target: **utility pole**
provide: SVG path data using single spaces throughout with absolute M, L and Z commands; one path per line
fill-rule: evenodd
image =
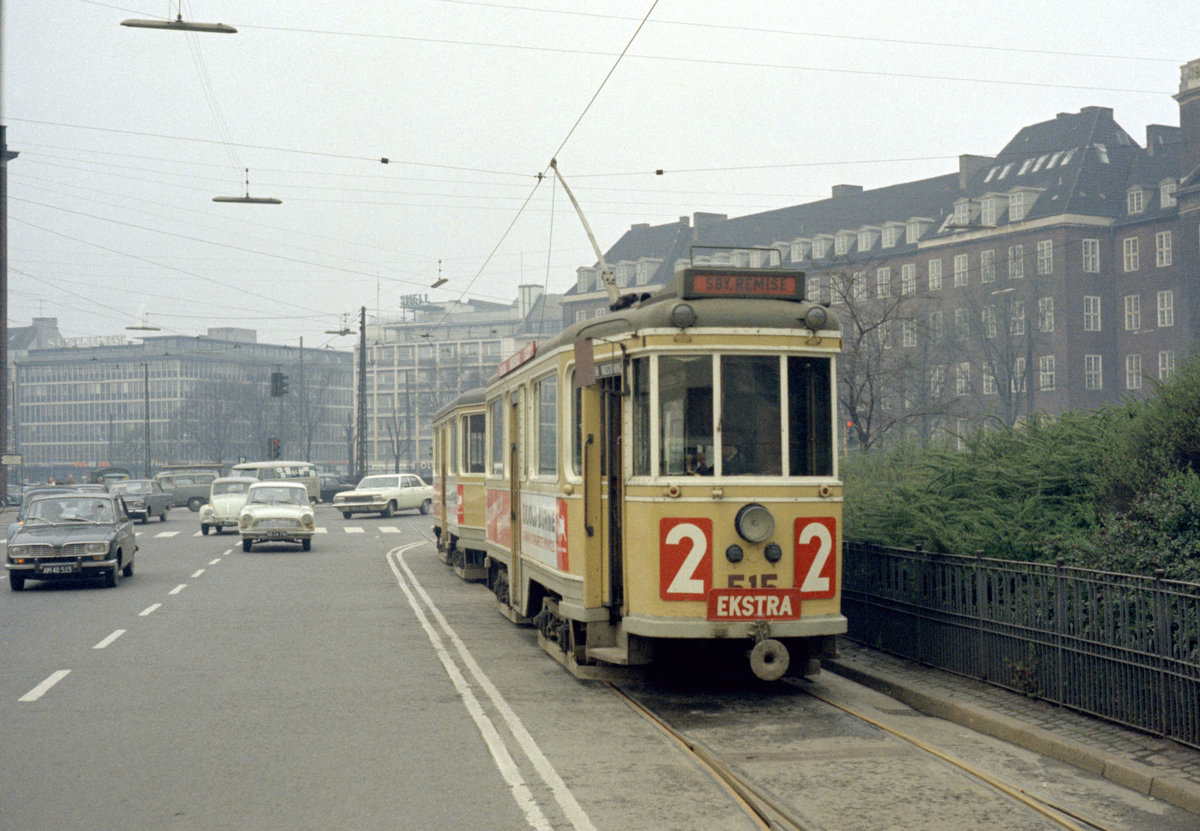
M 358 385 L 357 394 L 357 421 L 355 462 L 356 478 L 361 478 L 366 474 L 367 458 L 366 368 L 366 309 L 363 305 L 360 309 Z
M 0 123 L 0 455 L 7 455 L 8 443 L 7 439 L 8 421 L 8 352 L 7 348 L 8 292 L 7 226 L 7 163 L 17 157 L 17 153 L 8 151 L 6 142 L 5 127 Z M 0 494 L 7 493 L 7 465 L 0 464 Z M 2 27 L 0 27 L 0 39 L 2 39 Z

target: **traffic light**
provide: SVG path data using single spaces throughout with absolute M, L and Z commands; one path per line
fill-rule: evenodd
M 288 393 L 288 376 L 280 371 L 275 371 L 271 373 L 271 397 L 279 397 Z
M 275 437 L 268 438 L 268 458 L 271 460 L 275 460 L 279 459 L 281 454 L 280 439 Z
M 288 377 L 287 375 L 281 373 L 279 383 L 279 395 L 283 395 L 287 394 L 289 390 Z

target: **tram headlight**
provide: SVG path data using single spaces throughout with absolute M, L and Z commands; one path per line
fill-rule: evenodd
M 671 310 L 670 317 L 671 323 L 675 326 L 682 329 L 692 325 L 696 322 L 696 315 L 692 306 L 686 303 L 679 303 Z
M 828 320 L 828 312 L 823 306 L 815 305 L 807 311 L 802 319 L 805 327 L 815 332 L 823 328 Z
M 774 530 L 774 519 L 770 512 L 762 505 L 755 503 L 750 503 L 740 508 L 735 517 L 735 529 L 742 538 L 753 543 L 763 542 L 771 536 Z

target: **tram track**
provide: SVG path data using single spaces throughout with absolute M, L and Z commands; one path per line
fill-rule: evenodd
M 715 748 L 675 726 L 650 703 L 635 693 L 614 683 L 606 683 L 610 690 L 632 709 L 652 724 L 714 778 L 742 809 L 755 827 L 777 831 L 829 831 L 832 826 L 790 804 L 763 784 L 742 773 Z M 990 791 L 1042 818 L 1051 827 L 1079 831 L 1119 831 L 1116 827 L 1064 805 L 1031 793 L 1028 789 L 1011 784 L 973 764 L 926 741 L 887 724 L 847 703 L 810 688 L 803 681 L 787 679 L 783 682 L 797 693 L 811 698 L 860 723 L 880 731 L 969 777 Z

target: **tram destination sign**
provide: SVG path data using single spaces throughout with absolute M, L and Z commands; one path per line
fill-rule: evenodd
M 804 299 L 804 272 L 792 271 L 747 269 L 688 269 L 684 271 L 682 294 L 684 299 L 717 298 L 777 299 L 799 301 Z

